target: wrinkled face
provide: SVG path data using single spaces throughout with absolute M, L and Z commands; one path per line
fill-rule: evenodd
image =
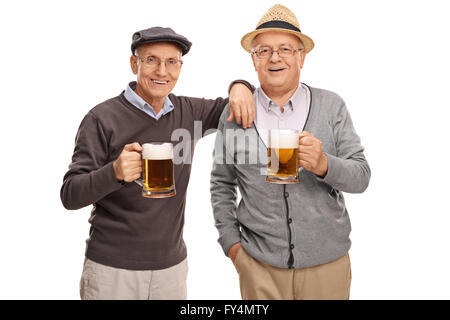
M 167 67 L 167 63 L 164 62 L 172 59 L 181 60 L 181 50 L 177 45 L 166 42 L 160 42 L 156 43 L 144 44 L 138 47 L 137 53 L 138 57 L 134 56 L 131 56 L 130 61 L 133 73 L 137 75 L 137 83 L 136 92 L 149 102 L 166 97 L 174 88 L 179 76 L 181 69 L 181 65 L 177 65 L 176 67 Z M 162 62 L 153 66 L 145 63 L 150 56 L 160 60 Z
M 283 91 L 287 92 L 298 86 L 300 79 L 300 72 L 304 62 L 305 54 L 305 50 L 299 52 L 295 52 L 292 56 L 283 58 L 279 56 L 277 52 L 273 52 L 273 54 L 265 58 L 259 58 L 254 54 L 252 54 L 253 62 L 262 88 L 267 92 L 271 90 Z M 277 50 L 281 47 L 289 47 L 293 49 L 304 48 L 299 38 L 286 32 L 270 31 L 259 34 L 253 41 L 253 49 L 257 50 L 264 47 L 269 48 L 273 50 Z

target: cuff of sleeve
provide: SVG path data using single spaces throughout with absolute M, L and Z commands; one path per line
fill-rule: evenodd
M 228 95 L 230 93 L 231 89 L 234 84 L 241 83 L 245 85 L 252 93 L 253 94 L 256 89 L 253 85 L 246 81 L 246 80 L 239 79 L 234 81 L 229 85 L 228 91 Z
M 112 161 L 100 169 L 95 172 L 96 175 L 98 175 L 98 179 L 95 179 L 99 185 L 97 187 L 101 189 L 109 189 L 104 191 L 107 194 L 111 192 L 115 191 L 121 188 L 125 183 L 118 182 L 115 176 L 113 165 L 113 161 Z
M 318 176 L 317 177 L 318 181 L 324 182 L 332 186 L 338 185 L 339 181 L 339 176 L 341 164 L 342 159 L 339 158 L 335 156 L 325 153 L 328 159 L 328 163 L 327 174 L 322 178 Z
M 228 257 L 228 252 L 231 247 L 235 244 L 239 242 L 241 242 L 241 235 L 239 231 L 234 231 L 232 232 L 222 236 L 219 240 L 219 242 L 223 249 L 225 256 Z

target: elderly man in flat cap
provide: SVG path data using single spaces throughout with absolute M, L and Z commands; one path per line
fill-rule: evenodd
M 171 93 L 179 77 L 182 65 L 182 56 L 188 53 L 192 43 L 169 28 L 154 27 L 134 33 L 132 40 L 130 65 L 138 81 L 129 83 L 124 92 L 98 105 L 87 113 L 78 130 L 73 157 L 61 189 L 61 199 L 65 209 L 74 210 L 93 204 L 93 209 L 89 221 L 91 225 L 80 287 L 81 299 L 186 299 L 187 255 L 182 235 L 183 231 L 186 194 L 191 168 L 190 162 L 174 164 L 176 195 L 169 198 L 154 199 L 141 197 L 141 187 L 133 181 L 141 176 L 142 169 L 140 153 L 143 149 L 141 144 L 149 142 L 170 142 L 172 133 L 177 129 L 185 129 L 195 138 L 194 122 L 200 122 L 203 135 L 209 129 L 217 128 L 220 116 L 229 100 L 220 98 L 213 100 L 177 96 Z M 254 106 L 251 85 L 244 81 L 236 80 L 229 96 L 237 103 L 231 103 L 229 118 L 241 121 L 244 128 L 253 122 Z M 193 140 L 188 141 L 192 145 L 191 154 L 195 144 Z
M 251 137 L 252 131 L 258 138 L 258 148 L 251 144 L 234 146 L 233 136 L 230 132 L 239 131 L 236 122 L 226 122 L 227 108 L 221 118 L 216 139 L 214 164 L 211 176 L 212 205 L 220 243 L 225 254 L 232 260 L 239 275 L 242 299 L 349 299 L 351 276 L 349 255 L 350 243 L 350 222 L 342 192 L 361 193 L 367 188 L 370 177 L 370 170 L 344 101 L 337 94 L 321 89 L 314 88 L 300 82 L 300 73 L 307 53 L 313 49 L 314 43 L 310 38 L 301 32 L 296 16 L 284 6 L 275 5 L 263 17 L 258 24 L 256 30 L 245 35 L 240 43 L 250 54 L 261 85 L 254 93 L 256 112 L 254 126 L 246 130 L 246 136 Z M 266 181 L 267 163 L 279 156 L 279 170 L 289 157 L 297 157 L 299 171 L 294 171 L 292 181 L 284 180 L 284 175 L 271 183 Z M 280 144 L 273 151 L 276 155 L 269 158 L 267 146 L 271 129 L 282 129 L 286 137 L 292 129 L 300 133 L 284 146 Z M 242 199 L 236 207 L 236 187 L 239 187 Z M 286 157 L 284 147 L 299 149 Z M 247 159 L 258 159 L 250 164 Z

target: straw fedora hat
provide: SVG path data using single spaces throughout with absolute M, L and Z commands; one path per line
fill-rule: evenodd
M 305 48 L 306 53 L 310 52 L 314 46 L 313 40 L 305 34 L 301 33 L 298 21 L 294 13 L 284 6 L 279 4 L 276 4 L 265 13 L 258 23 L 255 30 L 246 34 L 241 40 L 241 45 L 246 51 L 251 53 L 252 40 L 258 35 L 264 32 L 273 31 L 283 31 L 297 36 L 302 42 Z

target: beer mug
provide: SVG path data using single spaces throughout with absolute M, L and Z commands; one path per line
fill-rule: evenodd
M 142 186 L 142 196 L 150 198 L 162 198 L 171 197 L 176 195 L 174 179 L 173 156 L 173 143 L 147 143 L 142 145 L 143 149 L 142 154 L 142 178 L 135 181 L 137 183 Z
M 268 174 L 266 177 L 266 181 L 273 183 L 284 184 L 298 183 L 298 158 L 299 136 L 299 132 L 296 130 L 282 129 L 269 129 L 268 167 L 267 165 Z

